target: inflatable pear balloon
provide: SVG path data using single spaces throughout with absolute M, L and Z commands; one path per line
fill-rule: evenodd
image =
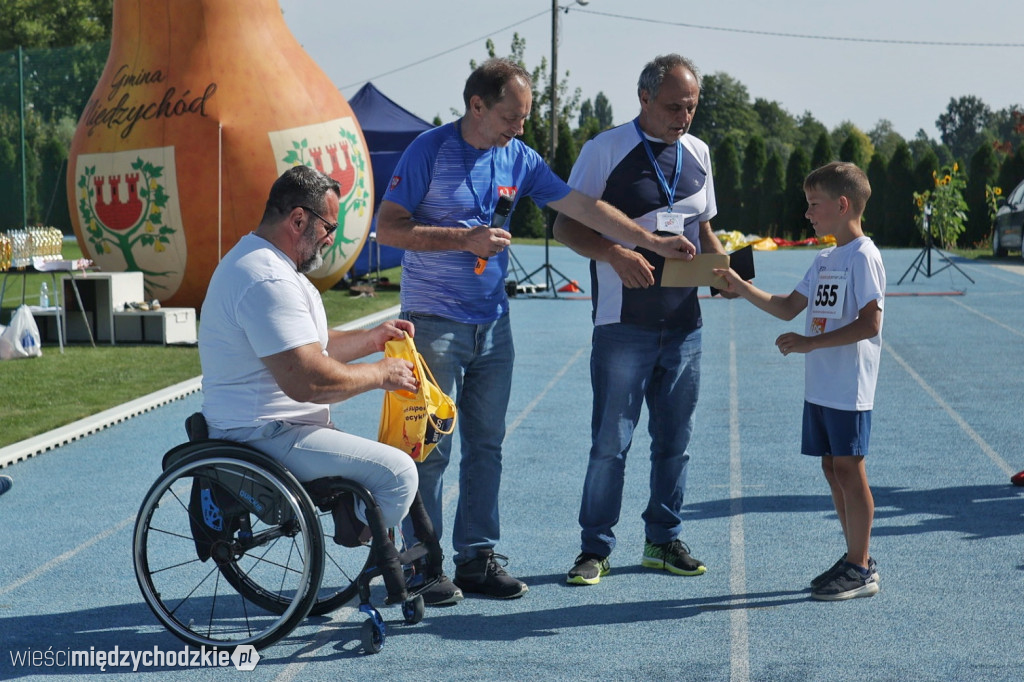
M 67 189 L 73 225 L 83 253 L 105 271 L 141 271 L 144 275 L 147 295 L 166 304 L 199 308 L 218 260 L 244 235 L 258 226 L 272 182 L 291 166 L 302 164 L 319 169 L 339 181 L 342 195 L 338 231 L 323 266 L 309 275 L 321 292 L 336 283 L 352 265 L 368 234 L 371 219 L 372 175 L 364 136 L 345 98 L 290 34 L 276 0 L 114 0 L 111 50 L 102 75 L 80 119 L 70 149 Z

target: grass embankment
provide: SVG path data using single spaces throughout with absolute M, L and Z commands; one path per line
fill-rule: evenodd
M 0 362 L 0 447 L 12 444 L 200 375 L 201 371 L 197 348 L 192 346 L 135 345 L 77 344 L 66 345 L 62 355 L 56 343 L 44 345 L 42 357 Z M 378 290 L 374 296 L 355 297 L 348 290 L 328 290 L 323 296 L 330 326 L 337 326 L 398 304 L 398 290 L 390 287 Z M 21 303 L 21 276 L 9 275 L 2 308 L 13 308 Z M 26 304 L 38 304 L 40 284 L 44 281 L 50 282 L 49 274 L 25 276 Z M 81 257 L 77 245 L 65 244 L 64 257 L 70 259 Z M 380 273 L 394 283 L 399 282 L 400 270 L 396 268 Z

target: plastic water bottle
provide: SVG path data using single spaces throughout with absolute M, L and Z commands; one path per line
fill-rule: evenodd
M 50 305 L 49 300 L 49 292 L 47 283 L 44 281 L 41 285 L 40 291 L 39 302 L 39 306 L 47 309 Z

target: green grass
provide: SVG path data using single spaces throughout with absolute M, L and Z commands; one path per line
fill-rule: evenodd
M 60 354 L 56 346 L 45 346 L 41 357 L 6 361 L 0 366 L 5 387 L 0 399 L 0 447 L 8 445 L 124 403 L 149 393 L 199 375 L 198 351 L 193 347 L 159 346 L 118 346 L 67 346 L 64 354 Z
M 999 258 L 993 255 L 990 245 L 989 247 L 963 248 L 952 249 L 951 253 L 957 256 L 973 260 L 998 262 L 1008 260 L 1018 260 L 1016 256 L 1012 255 L 1006 258 Z
M 322 295 L 328 320 L 331 326 L 336 326 L 371 314 L 399 304 L 399 290 L 397 285 L 400 280 L 401 268 L 395 268 L 381 271 L 381 279 L 393 284 L 388 286 L 378 286 L 373 296 L 357 296 L 346 290 L 330 290 Z
M 200 375 L 201 371 L 197 347 L 191 346 L 131 345 L 66 345 L 63 355 L 56 344 L 46 344 L 41 357 L 0 362 L 0 381 L 4 385 L 0 397 L 0 447 L 12 444 Z M 323 295 L 329 323 L 336 326 L 398 304 L 398 290 L 396 286 L 379 289 L 374 296 L 352 296 L 348 290 L 329 290 Z M 40 282 L 49 280 L 49 275 L 27 275 L 26 280 L 26 303 L 37 304 Z M 10 276 L 7 287 L 17 291 L 4 297 L 4 307 L 15 307 L 21 303 L 21 277 Z M 398 284 L 400 268 L 381 272 L 382 278 Z M 77 245 L 65 245 L 64 258 L 79 258 Z

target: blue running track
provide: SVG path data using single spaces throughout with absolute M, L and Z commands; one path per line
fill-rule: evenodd
M 503 536 L 496 550 L 512 559 L 507 569 L 531 586 L 525 598 L 504 602 L 469 597 L 455 607 L 431 609 L 418 626 L 401 625 L 398 607 L 381 607 L 392 627 L 382 653 L 369 657 L 359 650 L 361 616 L 351 604 L 327 617 L 310 618 L 278 644 L 264 650 L 256 670 L 167 667 L 141 670 L 153 679 L 346 680 L 850 680 L 1024 680 L 1024 523 L 1024 490 L 1009 485 L 1009 476 L 1024 467 L 1024 368 L 1024 263 L 1017 259 L 957 263 L 976 283 L 952 269 L 896 285 L 919 251 L 883 251 L 888 273 L 882 359 L 868 469 L 877 507 L 872 546 L 881 576 L 878 596 L 838 603 L 813 602 L 807 584 L 844 551 L 841 531 L 817 462 L 799 454 L 803 358 L 780 356 L 772 342 L 783 330 L 802 329 L 802 319 L 784 324 L 740 300 L 706 299 L 702 385 L 686 499 L 683 539 L 709 568 L 703 577 L 678 577 L 640 567 L 650 439 L 642 426 L 635 434 L 612 572 L 596 586 L 569 587 L 564 578 L 579 548 L 578 507 L 589 444 L 590 303 L 586 293 L 514 298 L 512 312 L 518 353 L 508 425 L 501 504 Z M 195 392 L 3 469 L 16 483 L 0 500 L 0 679 L 103 679 L 130 673 L 122 667 L 67 667 L 67 651 L 180 651 L 185 646 L 160 626 L 142 599 L 131 567 L 131 531 L 140 501 L 159 473 L 161 454 L 184 439 L 183 420 L 201 405 Z M 757 284 L 771 292 L 790 292 L 814 258 L 812 249 L 756 253 Z M 334 406 L 335 422 L 353 432 L 375 438 L 381 397 L 377 392 Z M 589 290 L 586 261 L 564 248 L 552 248 L 553 265 Z M 515 247 L 516 256 L 531 269 L 544 260 L 541 247 Z M 446 514 L 454 515 L 456 476 L 447 476 Z

